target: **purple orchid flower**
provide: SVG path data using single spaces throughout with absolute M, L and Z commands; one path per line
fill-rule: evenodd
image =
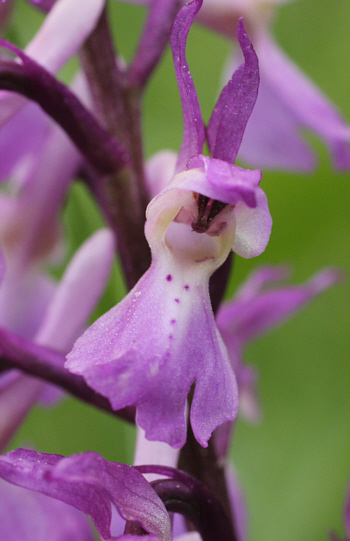
M 0 460 L 0 477 L 12 484 L 55 498 L 54 504 L 44 499 L 44 507 L 43 527 L 47 526 L 50 515 L 54 522 L 50 527 L 62 527 L 59 508 L 55 499 L 68 504 L 91 517 L 102 540 L 109 541 L 113 539 L 111 530 L 112 510 L 111 505 L 115 506 L 121 516 L 128 521 L 135 521 L 149 534 L 148 541 L 170 541 L 170 519 L 162 501 L 142 475 L 132 467 L 118 463 L 108 462 L 101 456 L 93 452 L 67 457 L 37 453 L 33 451 L 19 449 L 2 456 Z M 3 538 L 8 538 L 7 533 L 13 538 L 13 528 L 25 530 L 30 526 L 27 515 L 18 516 L 16 507 L 17 523 L 0 522 L 0 533 Z M 24 510 L 35 501 L 35 497 L 19 492 L 20 501 L 25 499 Z M 127 534 L 117 539 L 132 541 L 139 539 L 136 535 Z M 30 533 L 24 533 L 23 541 L 31 541 Z M 73 539 L 80 539 L 76 536 L 82 533 L 80 524 Z M 81 522 L 82 518 L 78 516 L 75 520 Z M 2 492 L 7 493 L 2 483 Z
M 201 445 L 206 446 L 213 430 L 224 422 L 234 419 L 237 409 L 237 387 L 226 349 L 216 327 L 208 293 L 208 278 L 225 260 L 231 249 L 244 257 L 254 257 L 264 250 L 270 236 L 271 220 L 265 195 L 259 186 L 262 172 L 245 170 L 233 164 L 257 93 L 259 79 L 257 59 L 241 20 L 237 29 L 245 61 L 222 92 L 208 127 L 209 143 L 213 159 L 202 155 L 205 133 L 197 96 L 185 55 L 187 35 L 202 2 L 197 0 L 182 8 L 174 23 L 171 35 L 171 44 L 184 115 L 184 135 L 176 166 L 176 173 L 170 184 L 148 205 L 145 232 L 153 257 L 150 269 L 121 303 L 95 322 L 77 342 L 67 358 L 66 367 L 72 372 L 83 376 L 92 388 L 107 397 L 116 410 L 132 404 L 137 406 L 137 423 L 145 430 L 147 439 L 166 442 L 175 448 L 182 447 L 186 438 L 186 399 L 191 387 L 195 383 L 190 419 L 195 436 Z

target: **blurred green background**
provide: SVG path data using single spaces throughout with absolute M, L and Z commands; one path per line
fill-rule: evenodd
M 263 407 L 263 419 L 256 427 L 239 420 L 232 448 L 232 456 L 245 492 L 249 508 L 251 541 L 316 541 L 325 540 L 331 529 L 343 534 L 342 512 L 346 487 L 350 476 L 350 452 L 349 273 L 343 283 L 322 294 L 311 306 L 284 326 L 250 346 L 246 352 L 246 360 L 258 368 L 260 376 L 259 388 Z M 303 281 L 322 267 L 336 266 L 350 273 L 349 234 L 350 174 L 334 173 L 322 143 L 310 136 L 319 160 L 318 170 L 309 176 L 264 171 L 262 186 L 267 194 L 274 223 L 272 237 L 264 254 L 255 260 L 236 259 L 235 271 L 230 283 L 229 296 L 253 268 L 262 264 L 289 264 L 295 269 L 294 281 Z M 274 34 L 283 48 L 329 97 L 350 122 L 350 2 L 346 0 L 299 0 L 280 7 L 274 26 Z M 132 462 L 134 429 L 72 399 L 68 399 L 52 410 L 34 409 L 10 447 L 30 445 L 42 451 L 66 454 L 94 450 L 111 460 Z M 145 148 L 148 156 L 164 147 L 178 150 L 182 136 L 182 114 L 169 50 L 154 77 L 145 97 L 144 118 Z M 197 26 L 191 30 L 188 48 L 188 58 L 200 99 L 204 117 L 208 119 L 217 95 L 222 67 L 231 49 L 228 41 Z M 68 256 L 102 221 L 82 186 L 76 185 L 65 207 L 65 223 L 69 238 Z M 110 9 L 119 52 L 128 60 L 132 55 L 145 13 L 144 9 L 110 0 Z M 7 36 L 23 46 L 27 43 L 42 20 L 42 16 L 24 1 L 16 0 L 16 9 Z M 116 264 L 113 276 L 95 317 L 122 298 L 124 291 Z M 68 81 L 77 65 L 73 59 L 60 75 Z

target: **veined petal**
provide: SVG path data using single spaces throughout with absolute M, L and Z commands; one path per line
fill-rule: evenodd
M 133 468 L 124 464 L 109 462 L 96 453 L 91 452 L 70 457 L 64 457 L 57 455 L 42 454 L 27 450 L 19 449 L 0 457 L 0 477 L 13 484 L 40 492 L 73 506 L 91 516 L 97 529 L 103 540 L 108 540 L 111 536 L 110 528 L 111 518 L 111 502 L 115 505 L 122 516 L 127 520 L 139 522 L 146 531 L 159 537 L 160 541 L 170 541 L 170 521 L 164 505 L 155 492 L 142 475 Z

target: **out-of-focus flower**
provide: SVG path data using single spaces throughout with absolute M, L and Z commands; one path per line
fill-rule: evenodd
M 224 345 L 215 325 L 208 292 L 209 276 L 225 261 L 231 248 L 243 257 L 254 257 L 264 250 L 270 236 L 271 220 L 265 195 L 259 186 L 262 172 L 245 170 L 233 164 L 257 93 L 258 79 L 257 59 L 241 20 L 237 30 L 246 61 L 235 73 L 219 99 L 208 128 L 208 139 L 213 158 L 201 155 L 205 137 L 203 123 L 196 93 L 185 56 L 186 39 L 195 15 L 202 3 L 198 0 L 184 7 L 174 22 L 171 38 L 176 73 L 184 114 L 184 137 L 177 161 L 176 174 L 172 181 L 148 206 L 145 231 L 152 253 L 152 266 L 122 302 L 93 324 L 77 342 L 67 358 L 66 366 L 71 372 L 82 375 L 90 386 L 109 399 L 115 410 L 134 403 L 137 407 L 137 423 L 145 430 L 147 439 L 164 441 L 176 448 L 181 447 L 186 439 L 185 405 L 192 383 L 195 387 L 190 413 L 191 423 L 195 436 L 201 445 L 206 446 L 212 432 L 217 426 L 235 417 L 237 408 L 237 391 L 235 378 Z
M 259 419 L 260 409 L 256 393 L 257 374 L 253 368 L 244 364 L 243 359 L 243 351 L 246 346 L 261 335 L 282 324 L 302 309 L 317 295 L 335 283 L 340 280 L 340 271 L 333 269 L 326 269 L 318 273 L 303 285 L 282 285 L 281 281 L 288 277 L 288 269 L 284 267 L 263 267 L 253 273 L 238 291 L 234 299 L 221 306 L 216 317 L 216 322 L 221 335 L 228 350 L 229 356 L 238 382 L 240 414 L 252 421 Z
M 114 253 L 114 241 L 112 233 L 108 230 L 100 230 L 87 240 L 73 258 L 62 279 L 56 287 L 51 282 L 50 293 L 44 303 L 38 304 L 43 292 L 39 285 L 49 279 L 34 270 L 29 268 L 29 277 L 24 273 L 22 277 L 29 288 L 34 285 L 33 275 L 37 272 L 36 282 L 39 286 L 27 296 L 25 305 L 21 304 L 22 282 L 13 282 L 13 287 L 5 292 L 5 296 L 14 303 L 21 317 L 6 320 L 6 311 L 3 311 L 2 325 L 41 345 L 63 352 L 69 351 L 77 337 L 83 331 L 87 320 L 102 292 L 108 277 Z M 46 402 L 57 396 L 52 386 L 44 384 L 42 380 L 38 380 L 13 370 L 0 377 L 0 449 L 4 448 L 32 405 L 40 398 Z M 16 288 L 20 296 L 16 297 Z M 0 286 L 0 300 L 2 290 Z
M 91 517 L 102 540 L 106 541 L 111 540 L 112 505 L 116 507 L 121 516 L 128 521 L 134 521 L 141 525 L 144 530 L 150 534 L 150 541 L 170 541 L 170 520 L 164 505 L 150 485 L 139 472 L 132 467 L 118 463 L 108 462 L 101 455 L 91 452 L 70 457 L 37 453 L 33 451 L 19 449 L 2 456 L 0 460 L 0 477 L 12 484 L 44 494 L 74 507 Z M 24 500 L 23 506 L 15 506 L 13 519 L 18 518 L 15 524 L 11 521 L 0 522 L 0 534 L 5 539 L 14 539 L 13 528 L 24 532 L 22 540 L 29 541 L 35 538 L 26 533 L 26 528 L 31 528 L 28 516 L 19 513 L 35 502 L 35 497 L 19 491 L 19 503 Z M 43 498 L 42 527 L 46 526 L 50 518 L 54 521 L 49 525 L 59 532 L 64 523 L 59 522 L 75 515 L 70 511 L 60 518 L 61 511 L 56 502 L 52 503 Z M 81 535 L 81 523 L 70 539 L 87 539 Z M 126 535 L 119 538 L 129 541 L 140 538 L 136 536 Z M 2 491 L 6 496 L 7 490 L 6 485 L 1 483 Z M 81 522 L 82 518 L 78 516 L 73 519 Z M 65 537 L 56 537 L 62 541 Z M 57 539 L 48 536 L 46 539 Z

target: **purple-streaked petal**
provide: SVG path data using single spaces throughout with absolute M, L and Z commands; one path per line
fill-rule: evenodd
M 154 491 L 140 473 L 130 466 L 106 461 L 102 456 L 91 452 L 70 457 L 64 457 L 57 455 L 48 455 L 26 450 L 15 450 L 0 458 L 0 477 L 13 484 L 37 491 L 69 504 L 91 516 L 94 523 L 103 540 L 111 538 L 110 526 L 111 520 L 111 502 L 115 505 L 122 516 L 127 520 L 139 522 L 145 530 L 157 536 L 163 541 L 170 541 L 170 522 L 165 507 Z
M 73 541 L 92 541 L 93 533 L 86 517 L 74 508 L 64 503 L 36 492 L 22 488 L 0 480 L 0 538 L 4 540 L 29 541 Z
M 254 107 L 258 92 L 259 82 L 259 74 L 258 59 L 244 28 L 243 19 L 240 19 L 238 24 L 237 33 L 237 37 L 243 53 L 245 62 L 233 75 L 229 82 L 222 92 L 209 122 L 208 131 L 208 137 L 209 145 L 213 158 L 217 158 L 234 164 L 244 134 L 245 128 Z
M 346 170 L 350 168 L 350 127 L 346 125 L 342 117 L 331 103 L 321 92 L 291 61 L 274 42 L 267 33 L 261 32 L 255 42 L 255 46 L 259 56 L 261 75 L 275 91 L 300 124 L 313 131 L 325 141 L 331 153 L 334 165 L 337 169 Z
M 26 47 L 26 53 L 31 59 L 36 61 L 50 72 L 55 73 L 74 55 L 93 29 L 105 4 L 104 0 L 85 0 L 82 10 L 80 0 L 58 0 L 46 18 L 43 24 L 33 39 Z M 24 105 L 27 100 L 20 96 L 6 93 L 0 93 L 0 124 L 2 124 Z M 61 39 L 64 33 L 65 39 Z
M 103 174 L 114 172 L 124 165 L 128 159 L 127 155 L 117 142 L 109 136 L 96 119 L 87 109 L 70 89 L 53 77 L 49 72 L 34 61 L 17 47 L 4 39 L 0 39 L 0 47 L 4 47 L 18 55 L 22 64 L 8 62 L 0 67 L 0 87 L 22 94 L 36 102 L 61 126 L 90 164 Z
M 158 63 L 168 42 L 171 26 L 178 11 L 181 4 L 181 0 L 153 0 L 150 4 L 148 17 L 133 61 L 128 71 L 128 78 L 131 85 L 144 86 Z
M 183 140 L 178 157 L 176 171 L 179 172 L 183 171 L 189 158 L 202 152 L 205 139 L 205 131 L 198 99 L 192 77 L 190 73 L 185 53 L 187 37 L 194 19 L 202 4 L 202 0 L 195 0 L 182 8 L 175 20 L 172 28 L 170 40 L 174 61 L 175 72 L 180 94 L 183 112 L 184 128 Z
M 61 351 L 68 351 L 73 345 L 77 337 L 82 333 L 84 326 L 104 288 L 110 271 L 114 255 L 114 240 L 112 232 L 106 228 L 97 232 L 88 239 L 79 250 L 68 267 L 61 281 L 58 285 L 35 340 L 39 344 Z
M 230 345 L 237 341 L 241 344 L 245 344 L 274 327 L 281 324 L 290 317 L 300 310 L 318 294 L 338 281 L 341 276 L 338 270 L 326 269 L 318 273 L 303 285 L 285 286 L 267 291 L 263 291 L 251 298 L 236 299 L 222 306 L 216 318 L 217 323 L 226 345 L 230 349 Z

